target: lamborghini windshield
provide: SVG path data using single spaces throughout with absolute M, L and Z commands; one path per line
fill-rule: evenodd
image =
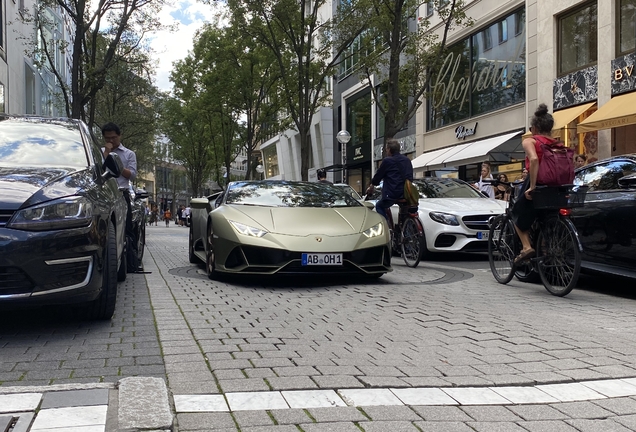
M 265 206 L 270 207 L 321 207 L 325 208 L 338 207 L 359 207 L 363 205 L 340 187 L 323 183 L 267 180 L 263 181 L 241 181 L 229 183 L 224 204 Z

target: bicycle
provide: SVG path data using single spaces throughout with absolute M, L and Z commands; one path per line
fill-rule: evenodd
M 527 277 L 530 269 L 537 271 L 546 290 L 556 296 L 565 296 L 576 286 L 580 274 L 581 262 L 581 247 L 576 229 L 570 219 L 571 208 L 583 206 L 587 186 L 564 185 L 557 187 L 538 186 L 533 193 L 533 202 L 538 214 L 530 230 L 532 241 L 536 250 L 536 256 L 525 263 L 514 264 L 514 260 L 521 251 L 521 244 L 512 221 L 511 210 L 518 193 L 510 193 L 509 204 L 504 214 L 493 217 L 489 222 L 490 227 L 488 245 L 489 264 L 494 277 L 499 283 L 508 284 L 520 266 L 528 266 L 523 272 Z M 495 186 L 502 184 L 514 189 L 520 183 L 492 180 L 489 182 Z
M 392 212 L 389 207 L 386 212 L 390 229 L 392 246 L 394 250 L 400 250 L 405 263 L 408 267 L 415 268 L 419 264 L 422 255 L 422 251 L 425 246 L 424 242 L 423 227 L 418 215 L 417 207 L 413 207 L 408 204 L 405 199 L 401 199 L 396 202 L 399 208 L 398 213 L 398 222 L 395 226 L 393 219 Z

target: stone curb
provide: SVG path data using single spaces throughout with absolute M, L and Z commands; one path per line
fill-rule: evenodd
M 164 380 L 160 378 L 148 377 L 128 377 L 120 380 L 118 385 L 119 393 L 118 426 L 120 431 L 153 430 L 160 430 L 171 429 L 173 424 L 173 416 L 169 401 L 168 391 Z

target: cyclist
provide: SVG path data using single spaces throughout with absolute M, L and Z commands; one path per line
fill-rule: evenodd
M 522 249 L 519 255 L 514 260 L 515 264 L 525 261 L 533 257 L 536 253 L 531 243 L 529 231 L 536 217 L 536 212 L 532 200 L 532 193 L 535 189 L 537 184 L 537 177 L 542 157 L 541 144 L 557 142 L 551 136 L 554 120 L 545 104 L 540 104 L 531 120 L 530 131 L 533 135 L 524 139 L 522 143 L 526 155 L 525 166 L 528 170 L 528 174 L 521 188 L 522 193 L 520 193 L 512 209 L 512 216 L 518 236 L 522 244 Z
M 400 153 L 400 143 L 395 139 L 388 139 L 386 143 L 386 155 L 371 182 L 366 192 L 367 195 L 371 195 L 374 189 L 374 185 L 377 186 L 383 180 L 382 197 L 376 204 L 376 211 L 388 220 L 386 210 L 399 200 L 404 198 L 404 184 L 406 179 L 413 180 L 413 167 L 410 159 Z

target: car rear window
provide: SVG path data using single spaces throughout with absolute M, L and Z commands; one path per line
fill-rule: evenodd
M 86 151 L 78 128 L 73 124 L 47 123 L 38 123 L 26 121 L 17 121 L 7 120 L 0 122 L 0 165 L 15 167 L 49 167 L 82 168 L 89 165 Z

